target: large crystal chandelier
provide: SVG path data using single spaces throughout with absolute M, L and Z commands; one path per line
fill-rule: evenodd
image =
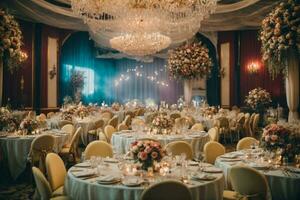
M 106 35 L 112 36 L 109 40 L 111 47 L 130 55 L 142 56 L 156 53 L 166 48 L 172 43 L 177 43 L 182 42 L 192 37 L 199 30 L 201 21 L 216 9 L 217 0 L 71 0 L 72 10 L 79 16 L 80 16 L 89 27 L 93 34 Z

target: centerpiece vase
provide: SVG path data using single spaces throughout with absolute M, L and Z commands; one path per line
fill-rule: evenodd
M 187 79 L 185 80 L 184 81 L 184 98 L 186 105 L 190 105 L 192 98 L 193 82 L 193 80 Z
M 289 108 L 289 111 L 288 122 L 293 122 L 299 119 L 298 111 L 299 99 L 299 58 L 296 51 L 291 49 L 287 55 L 288 57 L 288 64 L 286 80 L 285 82 L 286 90 L 287 103 Z

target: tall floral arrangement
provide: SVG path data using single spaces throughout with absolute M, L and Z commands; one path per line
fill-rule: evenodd
M 79 71 L 74 70 L 71 75 L 70 81 L 71 83 L 71 85 L 73 89 L 73 93 L 75 102 L 78 103 L 81 101 L 81 93 L 84 86 L 84 73 Z
M 0 131 L 4 130 L 5 131 L 13 131 L 17 129 L 18 125 L 18 120 L 14 117 L 13 116 L 10 110 L 5 107 L 1 107 L 0 110 Z
M 21 50 L 22 40 L 22 34 L 18 23 L 14 18 L 14 17 L 2 9 L 0 9 L 0 57 L 4 58 L 5 60 L 3 61 L 7 64 L 5 66 L 12 72 L 18 68 L 22 62 L 24 62 L 27 58 L 27 54 L 25 53 Z
M 146 140 L 147 141 L 136 141 L 131 144 L 131 146 L 130 151 L 133 156 L 134 160 L 141 163 L 142 164 L 142 168 L 143 170 L 147 170 L 149 167 L 153 167 L 154 163 L 154 161 L 159 162 L 161 161 L 165 154 L 165 152 L 161 146 L 159 142 Z
M 263 111 L 265 108 L 267 106 L 272 102 L 270 93 L 266 91 L 266 90 L 259 87 L 249 91 L 249 92 L 245 99 L 245 103 L 251 108 L 254 110 L 259 111 Z
M 297 48 L 297 42 L 299 45 L 300 39 L 300 0 L 283 0 L 279 5 L 275 7 L 272 11 L 262 22 L 262 26 L 259 38 L 262 43 L 262 47 L 263 59 L 266 63 L 269 71 L 273 78 L 280 73 L 286 73 L 288 54 L 289 50 L 295 51 L 299 58 L 299 51 Z
M 34 130 L 38 128 L 38 121 L 34 119 L 30 118 L 26 118 L 21 122 L 20 127 L 21 130 L 26 130 L 27 132 L 27 134 L 31 134 Z
M 187 44 L 170 51 L 168 61 L 168 68 L 170 75 L 176 79 L 186 79 L 203 78 L 210 75 L 212 68 L 212 62 L 209 56 L 209 51 L 207 47 L 206 47 L 201 43 L 197 43 Z
M 152 130 L 155 130 L 157 134 L 162 134 L 166 133 L 166 134 L 170 132 L 173 126 L 172 120 L 166 115 L 165 115 L 161 113 L 154 117 L 154 118 L 151 123 L 151 126 Z

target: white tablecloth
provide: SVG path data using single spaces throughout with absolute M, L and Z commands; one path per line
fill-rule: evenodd
M 268 170 L 258 170 L 265 175 L 268 181 L 272 198 L 270 196 L 270 199 L 277 200 L 294 200 L 299 199 L 300 195 L 300 174 L 294 174 L 290 176 L 287 176 L 282 170 L 278 169 L 272 169 Z M 242 157 L 242 161 L 238 162 L 225 162 L 221 160 L 223 159 L 219 157 L 216 161 L 215 165 L 223 170 L 225 176 L 225 180 L 226 182 L 225 186 L 227 189 L 231 189 L 231 187 L 229 177 L 229 173 L 232 166 L 240 164 L 247 165 L 247 162 Z M 231 154 L 233 153 L 242 154 L 242 152 L 232 152 Z
M 112 144 L 114 148 L 117 153 L 122 154 L 126 153 L 129 149 L 131 143 L 137 140 L 146 138 L 150 138 L 158 140 L 161 144 L 163 146 L 171 142 L 176 141 L 185 141 L 191 144 L 193 149 L 193 152 L 202 152 L 204 146 L 210 139 L 209 135 L 205 132 L 194 132 L 193 134 L 181 135 L 152 135 L 143 133 L 133 132 L 118 132 L 114 134 L 113 135 L 111 141 Z
M 28 155 L 30 151 L 31 144 L 33 140 L 33 139 L 38 136 L 33 135 L 29 135 L 27 136 L 13 137 L 7 136 L 9 137 L 0 138 L 0 143 L 1 151 L 4 161 L 8 167 L 10 172 L 11 177 L 15 180 L 16 179 L 17 179 L 20 174 L 25 170 L 27 161 Z M 66 134 L 61 134 L 61 131 L 55 130 L 51 131 L 50 129 L 50 131 L 46 131 L 43 133 L 52 134 L 55 136 L 55 142 L 54 149 L 52 149 L 56 152 L 59 152 L 68 139 L 69 136 Z
M 93 199 L 102 200 L 139 200 L 142 192 L 146 188 L 145 186 L 129 187 L 125 186 L 120 183 L 115 184 L 111 185 L 105 185 L 99 184 L 94 180 L 98 179 L 96 178 L 85 180 L 75 177 L 72 171 L 76 167 L 72 167 L 68 172 L 67 177 L 65 183 L 65 190 L 68 196 L 75 200 L 95 200 Z M 187 185 L 191 192 L 194 200 L 221 200 L 223 191 L 224 183 L 224 177 L 222 173 L 214 173 L 215 179 L 211 181 L 191 181 L 194 185 Z M 111 173 L 116 174 L 120 172 L 116 164 L 110 164 L 105 171 L 104 169 L 102 173 Z M 82 168 L 76 168 L 76 170 L 87 170 Z M 157 178 L 155 181 L 159 181 Z

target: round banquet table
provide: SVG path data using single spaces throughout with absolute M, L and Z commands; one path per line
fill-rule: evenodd
M 82 168 L 77 165 L 75 165 L 68 171 L 65 183 L 65 191 L 69 197 L 75 200 L 91 200 L 95 199 L 100 200 L 139 200 L 142 192 L 149 186 L 148 184 L 143 184 L 134 187 L 123 185 L 122 182 L 123 181 L 112 184 L 101 184 L 97 182 L 98 175 L 91 176 L 90 178 L 84 178 L 79 176 L 82 172 L 89 173 L 94 170 L 94 173 L 96 173 L 96 167 L 95 169 L 83 167 Z M 216 178 L 209 181 L 208 180 L 202 181 L 195 181 L 191 180 L 186 184 L 190 190 L 192 194 L 192 199 L 197 200 L 220 200 L 222 199 L 224 184 L 224 178 L 223 173 L 210 173 Z M 107 166 L 101 168 L 101 176 L 105 176 L 109 175 L 118 176 L 122 177 L 122 180 L 127 179 L 122 174 L 117 165 L 117 163 L 107 163 Z M 159 175 L 154 175 L 154 181 L 149 184 L 151 184 L 165 180 L 180 180 L 176 178 L 166 178 Z M 193 166 L 196 171 L 198 167 Z
M 176 141 L 185 141 L 192 145 L 193 150 L 194 154 L 196 152 L 202 152 L 204 146 L 210 139 L 209 135 L 205 132 L 190 132 L 189 134 L 183 135 L 185 134 L 169 135 L 156 135 L 148 134 L 144 132 L 139 132 L 127 130 L 128 131 L 123 131 L 115 133 L 112 136 L 111 142 L 115 151 L 119 154 L 125 154 L 129 150 L 131 143 L 137 140 L 149 138 L 147 139 L 153 139 L 158 140 L 161 144 L 163 146 L 171 142 Z
M 11 176 L 15 181 L 21 173 L 25 170 L 27 161 L 28 155 L 30 151 L 32 141 L 38 136 L 36 135 L 19 136 L 13 135 L 8 135 L 8 136 L 0 138 L 0 143 L 1 151 L 5 165 L 7 165 Z M 68 141 L 69 137 L 70 136 L 66 134 L 60 130 L 49 130 L 47 131 L 43 131 L 42 135 L 43 134 L 52 134 L 55 138 L 55 142 L 53 151 L 58 153 L 66 142 Z
M 285 170 L 287 169 L 281 168 L 273 169 L 272 167 L 268 169 L 264 167 L 258 168 L 257 165 L 255 167 L 255 163 L 260 163 L 259 158 L 255 158 L 255 154 L 260 150 L 253 150 L 247 149 L 249 150 L 245 150 L 228 153 L 223 156 L 218 157 L 216 160 L 215 165 L 223 170 L 225 177 L 225 188 L 231 189 L 231 186 L 229 178 L 229 173 L 232 166 L 238 165 L 242 165 L 251 166 L 257 169 L 266 176 L 269 186 L 270 190 L 269 199 L 278 200 L 294 200 L 299 199 L 300 195 L 300 189 L 299 191 L 300 181 L 300 173 L 295 173 Z M 254 158 L 252 159 L 246 158 L 246 154 L 250 155 L 252 154 Z M 228 159 L 232 156 L 236 156 L 236 158 Z M 300 172 L 300 170 L 297 171 Z

